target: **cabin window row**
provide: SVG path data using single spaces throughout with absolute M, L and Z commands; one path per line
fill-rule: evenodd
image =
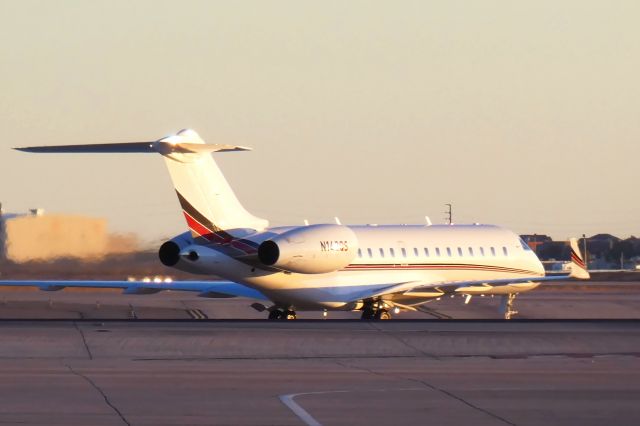
M 472 247 L 470 246 L 466 248 L 460 247 L 453 248 L 451 247 L 445 247 L 441 250 L 440 246 L 431 249 L 427 247 L 419 248 L 413 247 L 413 257 L 496 257 L 500 255 L 504 256 L 508 256 L 508 248 L 504 246 L 500 248 L 492 247 Z M 358 258 L 366 257 L 371 258 L 375 257 L 386 258 L 384 257 L 395 258 L 399 257 L 404 258 L 410 257 L 406 248 L 394 249 L 396 248 L 380 248 L 376 249 L 370 248 L 363 249 L 359 247 L 358 252 Z

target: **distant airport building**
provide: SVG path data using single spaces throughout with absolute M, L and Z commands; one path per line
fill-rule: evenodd
M 552 241 L 552 238 L 546 235 L 531 234 L 533 235 L 521 235 L 521 237 L 529 246 L 534 252 L 538 253 L 538 248 L 542 245 L 548 242 Z
M 106 219 L 76 215 L 56 214 L 47 214 L 41 209 L 33 209 L 27 214 L 7 214 L 3 213 L 0 205 L 0 258 L 17 263 L 33 261 L 50 261 L 62 258 L 72 258 L 90 260 L 99 258 L 109 254 L 131 252 L 138 249 L 138 243 L 136 237 L 132 235 L 115 235 L 108 232 Z

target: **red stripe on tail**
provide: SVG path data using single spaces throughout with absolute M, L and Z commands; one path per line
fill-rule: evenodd
M 230 240 L 219 235 L 200 223 L 185 211 L 183 213 L 190 229 L 190 230 L 198 235 L 203 237 L 210 241 L 220 243 L 230 242 L 228 241 Z
M 571 255 L 571 259 L 573 263 L 584 269 L 586 269 L 586 266 L 584 262 L 576 252 L 572 250 Z

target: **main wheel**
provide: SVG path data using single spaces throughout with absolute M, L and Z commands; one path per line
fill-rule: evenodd
M 295 320 L 297 317 L 295 311 L 291 310 L 288 310 L 284 312 L 283 317 L 282 319 L 291 320 Z
M 387 310 L 383 309 L 379 309 L 375 314 L 375 319 L 378 320 L 389 320 L 391 319 L 391 315 Z
M 280 310 L 279 309 L 275 309 L 271 311 L 270 310 L 268 317 L 269 320 L 278 320 L 283 318 L 284 317 L 284 313 Z

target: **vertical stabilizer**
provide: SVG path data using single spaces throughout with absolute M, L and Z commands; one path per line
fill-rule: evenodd
M 188 148 L 184 150 L 167 150 L 170 152 L 160 152 L 165 158 L 185 218 L 194 238 L 202 237 L 214 242 L 224 242 L 236 237 L 244 235 L 250 230 L 262 230 L 268 226 L 268 222 L 252 215 L 242 206 L 212 157 L 211 152 L 221 150 L 232 150 L 237 147 L 225 147 L 225 149 L 215 149 L 216 145 L 205 145 L 196 132 L 188 129 L 181 131 L 175 135 L 157 141 Z
M 579 250 L 578 243 L 576 238 L 570 238 L 571 262 L 571 271 L 570 276 L 574 278 L 581 279 L 590 279 L 590 274 L 588 273 L 586 264 L 585 264 L 583 256 Z

